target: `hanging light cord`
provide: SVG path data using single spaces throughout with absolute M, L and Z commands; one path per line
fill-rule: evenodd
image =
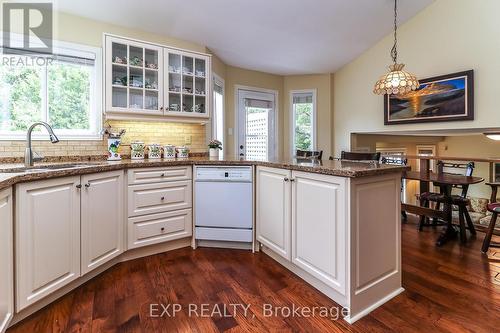
M 398 63 L 397 62 L 398 53 L 397 52 L 397 0 L 394 0 L 394 44 L 391 50 L 391 53 L 390 53 L 394 64 Z

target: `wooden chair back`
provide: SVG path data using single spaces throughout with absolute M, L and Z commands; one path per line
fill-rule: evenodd
M 455 163 L 451 162 L 437 161 L 437 167 L 438 173 L 457 174 L 467 176 L 472 176 L 475 168 L 474 162 L 462 163 Z M 469 185 L 453 185 L 454 188 L 462 189 L 460 196 L 464 198 L 467 196 L 468 189 Z
M 352 152 L 342 151 L 341 154 L 341 160 L 363 161 L 380 161 L 381 153 L 379 152 L 372 153 L 372 152 L 368 153 L 360 152 Z
M 323 151 L 322 150 L 318 151 L 306 150 L 296 150 L 296 158 L 299 159 L 312 159 L 321 160 L 322 158 Z

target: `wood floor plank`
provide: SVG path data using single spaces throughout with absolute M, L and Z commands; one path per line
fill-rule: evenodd
M 343 319 L 335 320 L 316 316 L 298 318 L 281 314 L 269 317 L 263 314 L 264 304 L 270 304 L 273 308 L 298 306 L 313 307 L 318 306 L 333 307 L 338 305 L 263 253 L 253 253 L 249 251 L 207 248 L 185 248 L 118 264 L 9 329 L 8 333 L 29 332 L 201 332 L 389 332 L 492 332 L 500 328 L 500 252 L 492 249 L 486 256 L 479 253 L 483 234 L 470 238 L 464 247 L 458 242 L 451 242 L 440 248 L 433 246 L 441 228 L 426 228 L 421 232 L 417 231 L 417 220 L 410 216 L 409 223 L 402 225 L 402 253 L 403 285 L 406 291 L 350 326 Z M 216 307 L 222 308 L 233 303 L 250 304 L 248 316 L 243 316 L 243 310 L 228 309 L 227 313 L 214 312 L 213 316 L 202 316 L 199 309 L 206 303 L 212 310 Z M 182 308 L 173 316 L 152 316 L 151 306 L 177 304 Z M 190 311 L 190 305 L 198 306 L 198 313 Z

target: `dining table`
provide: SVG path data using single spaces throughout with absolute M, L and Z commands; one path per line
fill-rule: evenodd
M 446 225 L 436 242 L 436 246 L 442 246 L 449 240 L 455 238 L 457 233 L 452 222 L 452 189 L 456 186 L 466 186 L 480 183 L 485 180 L 480 177 L 468 176 L 442 172 L 434 172 L 426 170 L 424 171 L 407 171 L 403 173 L 403 178 L 409 180 L 416 180 L 420 182 L 420 193 L 429 192 L 430 183 L 440 188 L 440 193 L 444 195 L 448 200 L 444 200 L 443 205 L 443 210 L 434 209 L 432 208 L 402 203 L 400 208 L 404 211 L 418 215 L 427 217 L 440 219 L 444 221 Z

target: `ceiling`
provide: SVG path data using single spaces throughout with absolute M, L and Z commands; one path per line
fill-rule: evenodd
M 392 31 L 393 0 L 58 0 L 57 10 L 114 24 L 170 36 L 204 45 L 217 55 L 222 61 L 229 65 L 281 75 L 323 73 L 333 72 L 354 59 L 386 35 Z M 435 0 L 399 0 L 399 23 L 405 22 Z

